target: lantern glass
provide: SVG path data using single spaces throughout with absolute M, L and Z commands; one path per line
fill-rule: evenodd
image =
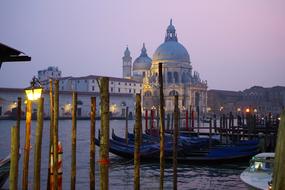
M 25 90 L 28 100 L 34 101 L 39 99 L 41 96 L 42 92 L 42 88 L 33 88 L 31 89 L 27 89 Z

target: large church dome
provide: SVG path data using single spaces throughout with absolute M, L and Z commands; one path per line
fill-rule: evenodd
M 190 57 L 187 50 L 186 49 L 183 45 L 178 42 L 175 28 L 172 24 L 172 20 L 171 19 L 170 24 L 167 29 L 167 33 L 165 38 L 165 42 L 158 47 L 153 55 L 153 61 L 161 61 L 163 60 L 168 61 L 173 61 L 186 62 L 190 63 Z
M 137 58 L 135 60 L 133 64 L 133 68 L 134 72 L 136 70 L 149 70 L 151 66 L 152 61 L 151 58 L 149 58 L 146 51 L 145 44 L 143 44 L 143 47 L 141 51 L 141 55 Z

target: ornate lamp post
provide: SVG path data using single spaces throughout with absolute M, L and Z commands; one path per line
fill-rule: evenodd
M 31 86 L 25 89 L 26 97 L 27 95 L 26 122 L 26 130 L 25 143 L 24 152 L 23 169 L 22 186 L 23 190 L 29 189 L 28 188 L 28 175 L 29 163 L 30 143 L 31 124 L 32 110 L 32 101 L 38 100 L 41 96 L 43 90 L 38 79 L 35 77 L 34 76 L 31 82 Z
M 25 89 L 25 94 L 26 92 L 27 98 L 28 100 L 33 101 L 38 100 L 41 96 L 43 89 L 41 86 L 40 81 L 35 77 L 34 76 L 31 82 L 31 86 Z

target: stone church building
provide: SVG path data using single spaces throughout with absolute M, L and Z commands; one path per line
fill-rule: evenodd
M 165 107 L 165 112 L 172 112 L 174 109 L 174 100 L 173 96 L 177 94 L 179 97 L 179 105 L 180 109 L 189 109 L 190 107 L 198 109 L 202 112 L 206 112 L 207 106 L 207 81 L 200 80 L 199 73 L 193 70 L 191 63 L 189 54 L 186 48 L 180 43 L 179 44 L 175 28 L 171 19 L 170 24 L 167 28 L 164 42 L 157 48 L 152 57 L 152 59 L 148 57 L 146 48 L 144 43 L 140 55 L 132 64 L 132 59 L 128 46 L 125 51 L 123 58 L 123 77 L 135 80 L 143 83 L 142 93 L 143 95 L 143 109 L 158 109 L 159 103 L 158 65 L 159 63 L 163 63 L 162 65 L 164 85 Z

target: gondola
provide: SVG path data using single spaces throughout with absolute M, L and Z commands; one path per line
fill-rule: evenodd
M 110 139 L 109 142 L 109 152 L 110 152 L 116 155 L 126 158 L 133 158 L 134 156 L 134 145 L 127 144 L 124 142 L 117 141 Z M 142 159 L 147 160 L 151 160 L 157 158 L 159 155 L 159 144 L 152 144 L 150 145 L 145 145 L 141 146 L 140 151 L 140 155 Z M 100 146 L 100 141 L 99 137 L 97 138 L 95 138 L 95 144 L 98 146 Z
M 147 138 L 144 134 L 142 137 L 142 144 L 154 144 L 159 142 L 159 138 L 157 141 L 157 138 Z M 118 136 L 115 133 L 113 128 L 112 131 L 112 135 L 111 135 L 113 140 L 118 141 L 124 143 L 126 143 L 126 139 Z M 135 138 L 133 134 L 128 133 L 128 142 L 129 144 L 133 144 L 134 145 Z
M 204 138 L 197 138 L 199 137 L 191 138 L 184 138 L 179 138 L 177 149 L 177 160 L 182 162 L 197 161 L 221 161 L 238 160 L 243 158 L 247 158 L 258 153 L 259 151 L 259 145 L 258 140 L 242 141 L 238 143 L 234 144 L 218 144 L 213 143 L 211 147 L 209 147 L 209 141 Z M 134 143 L 133 134 L 129 134 L 129 143 L 127 144 L 125 139 L 117 136 L 112 131 L 112 139 L 110 139 L 110 146 L 109 151 L 112 153 L 122 157 L 129 158 L 133 158 L 134 152 Z M 159 160 L 160 149 L 160 145 L 158 141 L 154 141 L 146 143 L 142 142 L 140 150 L 141 159 L 146 160 Z M 167 136 L 165 144 L 165 154 L 166 160 L 172 160 L 172 154 L 173 150 L 172 137 Z M 96 139 L 96 143 L 99 147 L 99 139 L 100 138 Z M 158 137 L 152 137 L 143 136 L 150 139 Z
M 10 164 L 10 155 L 5 158 L 1 160 L 0 161 L 0 188 L 4 185 L 9 176 Z

